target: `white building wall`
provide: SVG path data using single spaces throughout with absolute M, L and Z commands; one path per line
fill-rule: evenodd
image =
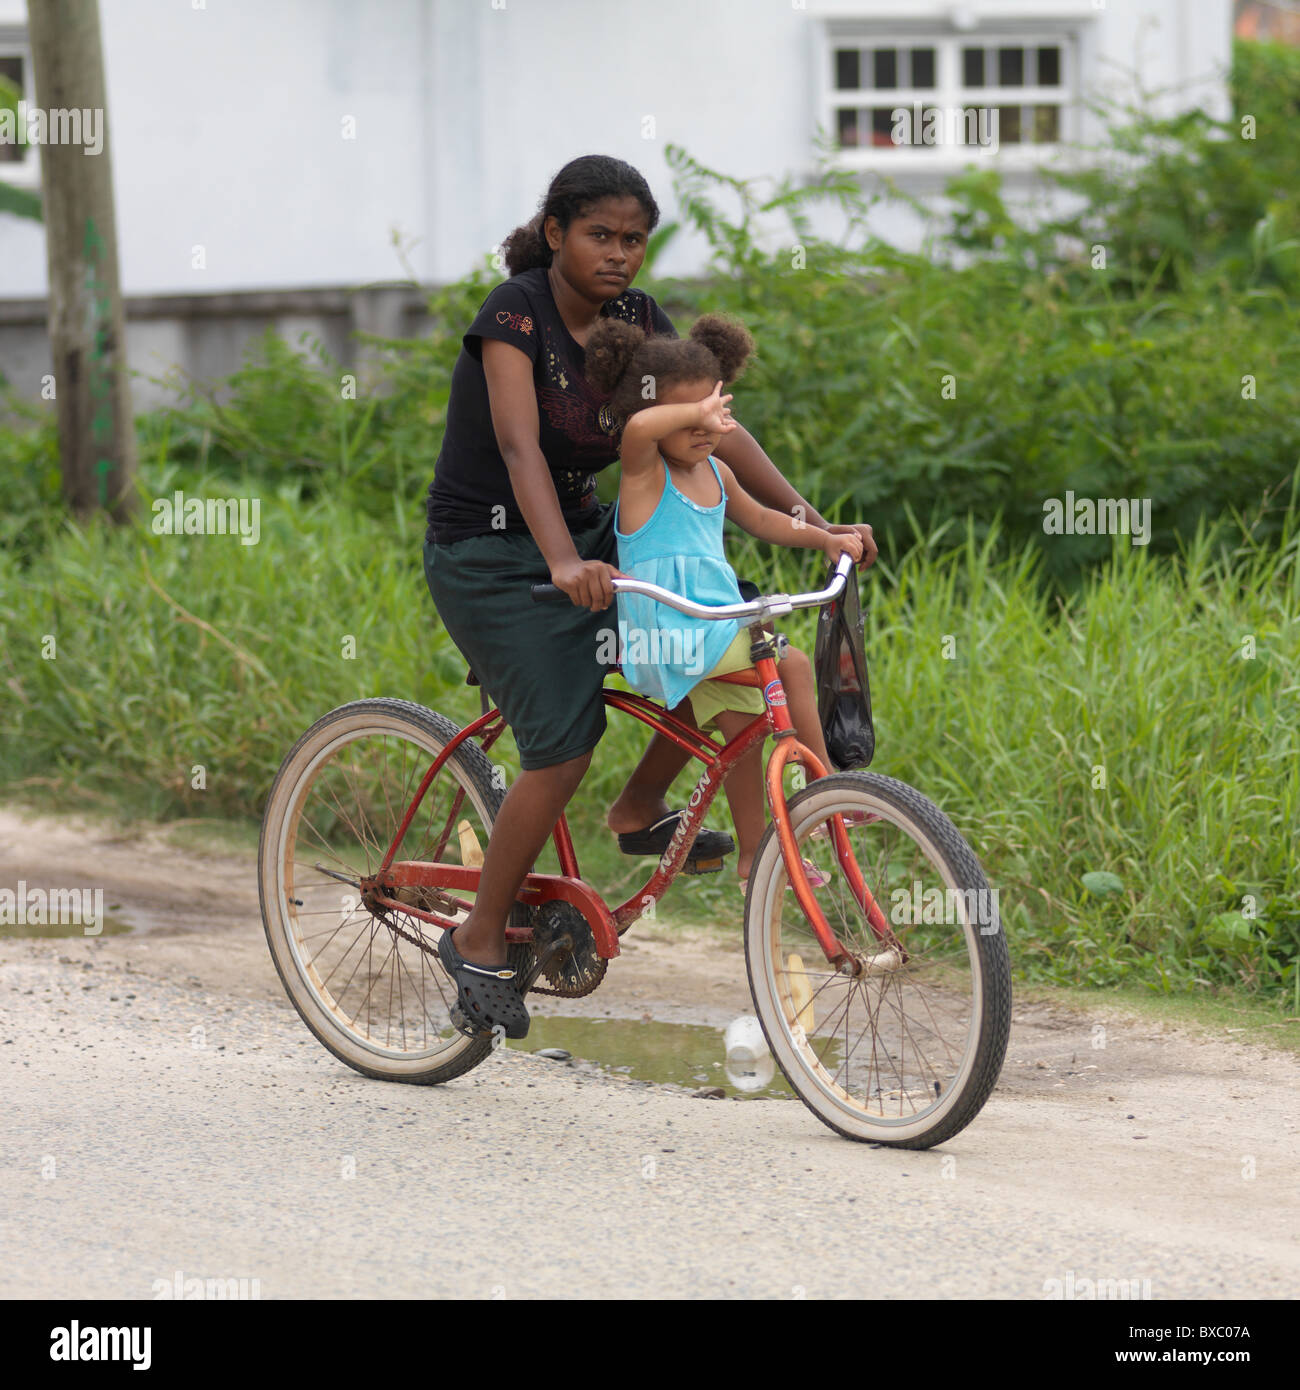
M 1079 27 L 1087 82 L 1120 90 L 1138 70 L 1147 90 L 1176 88 L 1171 102 L 1225 111 L 1222 77 L 1230 52 L 1230 0 L 946 0 L 506 0 L 299 0 L 130 0 L 101 0 L 123 281 L 127 295 L 363 284 L 407 274 L 391 243 L 394 229 L 412 246 L 408 265 L 421 280 L 443 281 L 460 275 L 533 211 L 553 172 L 575 155 L 600 151 L 628 159 L 646 175 L 667 219 L 674 214 L 664 144 L 677 141 L 704 164 L 740 178 L 808 170 L 826 77 L 825 23 L 849 19 L 894 26 L 963 23 L 1004 28 L 1052 18 Z M 0 298 L 43 295 L 47 287 L 41 227 L 0 215 Z M 661 270 L 684 274 L 701 268 L 702 244 L 681 238 L 663 258 Z M 885 210 L 877 229 L 892 240 L 915 241 L 917 225 L 899 210 Z M 938 192 L 944 175 L 920 173 L 902 179 L 921 193 Z M 0 26 L 22 12 L 19 0 L 0 0 Z M 342 121 L 356 120 L 356 139 L 344 140 Z M 195 246 L 203 246 L 206 268 L 194 267 Z
M 210 0 L 199 10 L 189 0 L 100 0 L 122 280 L 127 295 L 363 283 L 402 274 L 390 246 L 390 227 L 423 235 L 426 219 L 420 138 L 424 99 L 423 0 Z M 44 236 L 38 225 L 0 216 L 0 297 L 46 293 Z M 355 116 L 357 139 L 342 139 L 344 116 Z M 202 246 L 207 269 L 193 268 L 195 245 Z

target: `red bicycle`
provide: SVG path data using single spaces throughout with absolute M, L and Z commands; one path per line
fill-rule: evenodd
M 750 873 L 745 906 L 745 951 L 753 1003 L 770 1049 L 794 1091 L 821 1120 L 846 1138 L 911 1148 L 930 1148 L 962 1130 L 979 1112 L 1000 1074 L 1010 1028 L 1010 965 L 995 898 L 972 850 L 943 812 L 915 789 L 892 778 L 862 771 L 830 772 L 797 740 L 776 666 L 780 638 L 762 628 L 769 619 L 837 599 L 853 563 L 843 555 L 826 590 L 709 608 L 642 581 L 614 579 L 615 589 L 643 593 L 694 617 L 736 618 L 751 629 L 753 667 L 725 678 L 762 689 L 766 710 L 723 745 L 637 694 L 605 690 L 605 703 L 661 731 L 705 765 L 672 840 L 644 887 L 613 908 L 584 880 L 564 816 L 551 836 L 561 872 L 528 874 L 507 928 L 508 953 L 523 990 L 577 998 L 597 988 L 630 925 L 660 899 L 679 871 L 717 791 L 743 754 L 772 734 L 765 779 L 771 818 Z M 506 725 L 492 707 L 463 728 L 427 708 L 396 699 L 351 702 L 324 715 L 296 742 L 279 769 L 265 810 L 259 853 L 259 883 L 266 938 L 285 989 L 310 1031 L 338 1058 L 370 1077 L 429 1085 L 452 1080 L 486 1058 L 496 1039 L 463 1035 L 452 1023 L 458 991 L 435 953 L 439 933 L 465 918 L 477 889 L 483 850 L 506 790 L 503 776 L 486 755 Z M 784 773 L 802 765 L 808 785 L 787 797 Z

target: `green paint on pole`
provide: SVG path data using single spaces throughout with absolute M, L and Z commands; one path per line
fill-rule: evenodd
M 106 252 L 107 247 L 92 218 L 88 217 L 83 242 L 83 254 L 89 259 L 98 259 Z

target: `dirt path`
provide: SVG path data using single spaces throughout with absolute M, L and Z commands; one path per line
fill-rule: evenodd
M 253 858 L 176 850 L 156 831 L 126 834 L 0 813 L 0 885 L 101 886 L 116 915 L 149 928 L 131 935 L 0 940 L 0 1064 L 6 1115 L 0 1138 L 8 1258 L 0 1268 L 0 1297 L 142 1297 L 182 1277 L 257 1279 L 260 1296 L 731 1296 L 1046 1297 L 1056 1281 L 1113 1280 L 1151 1298 L 1293 1298 L 1300 1287 L 1300 1204 L 1295 1057 L 1108 1012 L 1019 1006 L 1002 1081 L 977 1122 L 950 1144 L 924 1154 L 866 1148 L 838 1139 L 795 1101 L 703 1102 L 678 1091 L 519 1053 L 498 1053 L 461 1080 L 440 1088 L 393 1087 L 355 1075 L 314 1043 L 285 999 L 262 941 Z M 602 988 L 586 1001 L 539 1000 L 535 1010 L 722 1026 L 750 1008 L 740 943 L 664 926 L 632 933 Z

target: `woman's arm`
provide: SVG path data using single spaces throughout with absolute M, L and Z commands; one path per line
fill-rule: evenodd
M 828 524 L 818 511 L 798 493 L 784 477 L 750 433 L 738 421 L 735 430 L 722 441 L 714 452 L 714 457 L 728 465 L 743 488 L 762 504 L 791 516 L 796 516 L 795 507 L 803 508 L 802 519 L 811 526 L 825 528 Z
M 714 451 L 714 457 L 730 466 L 737 481 L 759 502 L 789 517 L 801 519 L 808 525 L 840 535 L 852 532 L 863 542 L 862 564 L 869 565 L 876 559 L 877 549 L 870 526 L 863 524 L 830 526 L 815 507 L 805 500 L 784 477 L 750 433 L 736 421 L 736 428 L 725 437 Z
M 726 517 L 750 534 L 767 542 L 791 548 L 820 549 L 834 559 L 847 550 L 856 561 L 862 554 L 862 541 L 853 531 L 837 535 L 820 526 L 803 523 L 798 517 L 763 506 L 741 486 L 732 470 L 725 464 L 720 464 L 720 471 L 727 494 Z
M 539 443 L 539 419 L 532 364 L 524 352 L 508 343 L 485 337 L 481 346 L 493 427 L 499 449 L 507 467 L 516 501 L 550 571 L 551 579 L 576 604 L 599 612 L 613 604 L 614 594 L 608 578 L 619 571 L 600 561 L 581 561 L 563 516 L 555 487 Z

